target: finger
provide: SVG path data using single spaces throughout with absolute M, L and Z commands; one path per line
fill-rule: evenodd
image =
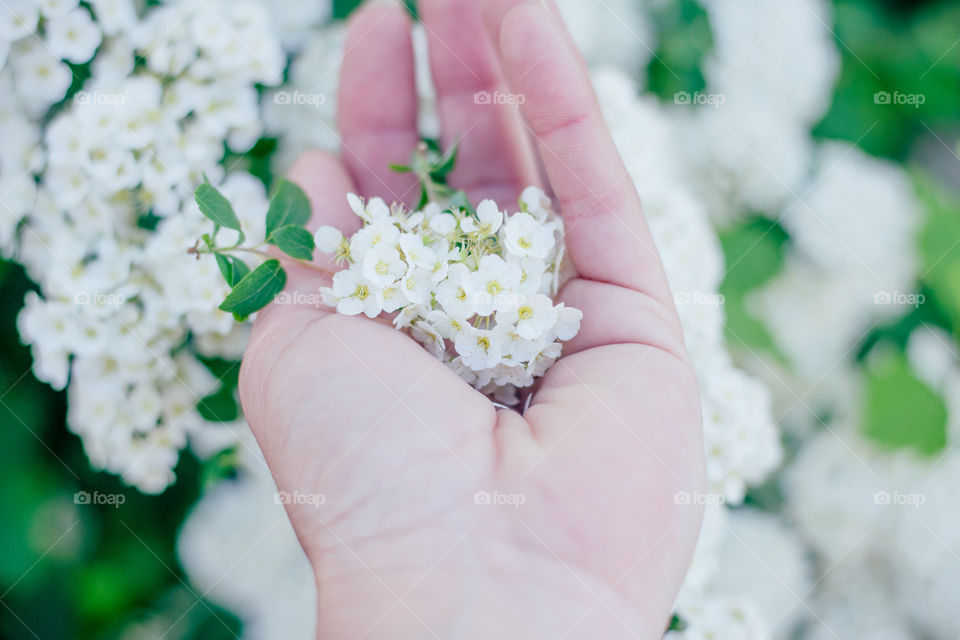
M 580 277 L 625 287 L 645 293 L 672 308 L 672 303 L 658 252 L 641 213 L 639 198 L 605 124 L 586 72 L 577 53 L 559 27 L 557 21 L 538 4 L 525 3 L 510 10 L 504 18 L 500 33 L 500 52 L 505 74 L 513 91 L 526 97 L 521 110 L 537 141 L 541 156 L 567 228 L 567 245 L 570 257 Z
M 290 171 L 289 179 L 303 189 L 311 203 L 312 215 L 307 227 L 311 232 L 322 226 L 327 225 L 340 229 L 345 235 L 350 235 L 360 228 L 361 224 L 360 220 L 349 207 L 345 194 L 357 191 L 354 183 L 340 159 L 334 155 L 324 151 L 315 150 L 306 152 L 299 157 Z
M 347 167 L 362 195 L 366 197 L 379 196 L 390 202 L 398 200 L 412 205 L 418 195 L 416 179 L 412 175 L 393 172 L 388 164 L 407 164 L 418 141 L 417 124 L 417 102 L 410 20 L 400 5 L 372 5 L 360 10 L 350 22 L 341 74 L 340 99 L 338 116 L 342 139 L 342 151 Z
M 507 13 L 516 6 L 531 0 L 483 0 L 483 15 L 485 26 L 493 43 L 499 43 L 500 27 Z M 571 34 L 564 21 L 555 0 L 540 0 L 541 4 L 557 19 L 559 27 L 572 47 L 576 47 Z M 581 7 L 584 13 L 593 10 L 589 4 Z M 581 56 L 580 61 L 586 70 L 586 65 Z
M 480 7 L 475 0 L 422 0 L 419 5 L 420 16 L 428 38 L 431 70 L 437 93 L 437 104 L 442 126 L 444 147 L 460 139 L 460 145 L 457 165 L 450 178 L 451 184 L 466 191 L 473 201 L 490 198 L 503 204 L 516 202 L 523 188 L 537 182 L 537 171 L 532 146 L 529 142 L 518 110 L 508 91 L 497 56 L 484 26 Z

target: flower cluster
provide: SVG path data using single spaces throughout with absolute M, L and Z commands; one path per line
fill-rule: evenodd
M 20 335 L 33 349 L 36 376 L 69 393 L 68 427 L 80 436 L 91 462 L 147 492 L 161 492 L 173 479 L 179 451 L 189 443 L 201 456 L 235 442 L 235 414 L 210 412 L 203 399 L 221 386 L 200 359 L 238 359 L 246 340 L 246 329 L 217 308 L 226 290 L 213 259 L 196 264 L 184 254 L 206 221 L 192 202 L 192 189 L 206 174 L 241 204 L 237 214 L 252 226 L 266 201 L 262 183 L 240 170 L 224 179 L 223 152 L 245 152 L 263 134 L 257 86 L 279 83 L 286 60 L 266 7 L 258 1 L 166 2 L 137 10 L 130 0 L 96 0 L 87 4 L 22 0 L 0 12 L 30 32 L 14 44 L 0 78 L 6 100 L 0 110 L 0 135 L 5 143 L 0 155 L 0 244 L 5 255 L 16 255 L 40 290 L 29 296 L 19 320 Z M 90 59 L 88 76 L 74 78 L 60 57 L 74 64 Z M 0 26 L 0 38 L 13 35 Z
M 352 209 L 365 225 L 349 239 L 332 227 L 321 227 L 314 236 L 318 249 L 349 265 L 334 275 L 331 287 L 321 289 L 325 302 L 345 315 L 395 313 L 394 326 L 408 330 L 425 348 L 479 390 L 506 398 L 510 388 L 528 387 L 561 355 L 560 341 L 571 340 L 579 330 L 582 312 L 552 300 L 558 289 L 558 274 L 563 258 L 563 223 L 550 207 L 550 201 L 540 189 L 531 186 L 522 193 L 519 211 L 506 215 L 493 200 L 483 200 L 473 212 L 466 206 L 447 206 L 429 201 L 420 211 L 410 212 L 401 205 L 388 206 L 380 197 L 364 202 L 354 194 L 347 196 Z

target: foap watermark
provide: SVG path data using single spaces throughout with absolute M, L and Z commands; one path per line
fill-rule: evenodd
M 315 108 L 319 108 L 326 103 L 326 98 L 325 94 L 296 91 L 279 91 L 273 94 L 273 100 L 275 104 L 282 105 L 287 105 L 310 106 Z
M 127 299 L 125 295 L 117 293 L 89 292 L 79 292 L 73 295 L 73 304 L 80 305 L 117 306 L 123 305 Z
M 916 308 L 925 303 L 925 295 L 921 293 L 907 293 L 896 291 L 878 291 L 874 293 L 874 304 L 879 305 L 895 305 L 899 306 L 908 305 Z
M 674 301 L 676 305 L 696 305 L 723 306 L 725 302 L 725 298 L 724 294 L 695 291 L 678 291 L 674 293 Z
M 888 491 L 879 491 L 874 494 L 874 503 L 879 505 L 911 506 L 918 508 L 926 503 L 926 496 L 921 493 L 908 493 L 897 491 L 890 492 Z
M 478 105 L 506 105 L 517 106 L 525 103 L 525 96 L 522 94 L 515 94 L 498 91 L 491 92 L 487 91 L 479 91 L 474 94 L 474 103 Z
M 503 505 L 518 508 L 526 502 L 526 495 L 517 493 L 506 493 L 498 491 L 477 491 L 474 495 L 474 503 L 478 505 Z
M 692 93 L 685 91 L 679 91 L 674 94 L 674 104 L 681 105 L 699 105 L 710 106 L 717 108 L 725 103 L 726 98 L 724 94 L 716 93 L 708 93 L 697 91 Z
M 73 102 L 78 105 L 100 105 L 119 106 L 126 104 L 126 95 L 117 93 L 108 93 L 96 91 L 89 91 L 81 90 L 74 95 Z
M 102 505 L 111 506 L 118 508 L 125 503 L 126 499 L 125 495 L 121 493 L 104 493 L 97 491 L 90 492 L 86 491 L 79 491 L 74 494 L 74 503 L 77 505 Z
M 325 504 L 326 498 L 324 494 L 309 493 L 305 493 L 297 491 L 292 492 L 280 491 L 274 495 L 274 501 L 276 504 L 289 505 L 306 505 L 316 507 Z
M 526 298 L 524 295 L 511 293 L 499 293 L 493 294 L 484 291 L 475 293 L 470 296 L 471 300 L 475 305 L 482 306 L 492 305 L 499 308 L 500 307 L 509 306 L 514 307 L 518 306 L 524 302 Z
M 323 303 L 323 295 L 319 293 L 308 293 L 300 291 L 282 291 L 275 296 L 273 302 L 279 305 L 290 305 L 311 306 L 319 308 Z
M 918 108 L 925 103 L 926 99 L 925 94 L 919 93 L 904 93 L 897 91 L 890 92 L 884 91 L 879 91 L 874 94 L 874 103 L 878 105 L 909 105 Z
M 721 505 L 725 504 L 725 498 L 722 494 L 699 492 L 679 491 L 674 494 L 674 503 L 680 505 Z

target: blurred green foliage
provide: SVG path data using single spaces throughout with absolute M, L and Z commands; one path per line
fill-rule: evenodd
M 842 73 L 836 87 L 832 107 L 814 132 L 824 137 L 849 140 L 856 143 L 870 153 L 907 161 L 918 139 L 937 131 L 956 127 L 960 105 L 960 3 L 944 1 L 912 3 L 910 7 L 894 8 L 875 0 L 840 0 L 835 3 L 835 34 L 843 59 Z M 886 103 L 875 99 L 877 92 L 924 96 L 922 105 Z
M 140 621 L 153 625 L 143 638 L 163 637 L 173 640 L 235 638 L 240 624 L 229 614 L 212 606 L 190 587 L 177 562 L 174 548 L 177 530 L 198 495 L 205 476 L 196 460 L 185 454 L 177 470 L 178 482 L 161 496 L 146 496 L 122 484 L 114 475 L 92 471 L 79 440 L 65 429 L 66 394 L 55 392 L 32 377 L 30 351 L 19 343 L 15 325 L 16 314 L 30 285 L 20 266 L 0 261 L 0 327 L 0 427 L 3 433 L 0 460 L 0 590 L 0 638 L 20 638 L 109 640 L 122 637 L 124 630 Z M 110 496 L 110 504 L 94 504 L 98 496 Z
M 909 167 L 926 217 L 918 230 L 921 304 L 895 320 L 873 329 L 858 348 L 858 358 L 866 365 L 862 410 L 862 430 L 884 446 L 909 448 L 933 455 L 945 445 L 946 413 L 941 399 L 911 372 L 903 352 L 911 332 L 925 324 L 944 328 L 957 338 L 960 327 L 960 194 L 955 186 L 939 182 L 918 152 L 925 144 L 941 148 L 948 163 L 960 160 L 942 137 L 956 134 L 960 113 L 960 4 L 945 1 L 904 3 L 879 2 L 875 0 L 836 0 L 834 34 L 843 63 L 831 107 L 814 131 L 815 137 L 848 140 L 874 155 L 888 157 Z M 733 349 L 760 350 L 781 358 L 761 321 L 751 314 L 744 301 L 779 269 L 782 245 L 790 239 L 776 224 L 771 232 L 763 227 L 767 222 L 753 218 L 720 233 L 728 270 L 720 291 L 726 296 L 727 336 Z M 867 356 L 876 348 L 893 351 L 877 363 Z M 916 96 L 897 103 L 896 95 Z

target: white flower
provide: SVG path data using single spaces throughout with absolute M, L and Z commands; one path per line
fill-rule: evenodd
M 497 312 L 496 318 L 498 324 L 503 323 L 516 326 L 518 334 L 523 338 L 529 340 L 535 340 L 553 330 L 558 320 L 558 313 L 551 300 L 546 295 L 536 294 L 527 297 L 517 304 Z
M 432 310 L 427 315 L 427 319 L 430 323 L 443 338 L 453 340 L 465 329 L 466 322 L 458 317 L 439 310 Z
M 553 225 L 542 225 L 533 215 L 523 212 L 519 212 L 510 217 L 505 224 L 503 236 L 507 250 L 512 254 L 519 257 L 529 256 L 542 259 L 547 257 L 555 243 Z
M 503 214 L 499 209 L 494 201 L 488 199 L 481 202 L 476 208 L 477 218 L 470 216 L 465 217 L 460 224 L 462 230 L 467 233 L 478 233 L 482 236 L 497 234 L 503 222 Z
M 450 236 L 456 230 L 457 224 L 457 218 L 451 214 L 440 213 L 431 217 L 428 216 L 430 229 L 439 236 L 444 237 Z
M 63 16 L 53 19 L 46 23 L 46 41 L 51 50 L 60 57 L 74 63 L 83 63 L 90 59 L 100 44 L 102 37 L 101 32 L 91 18 L 87 9 L 77 8 Z
M 402 259 L 396 248 L 388 245 L 377 245 L 365 255 L 363 262 L 362 273 L 364 278 L 379 288 L 383 288 L 394 284 L 399 279 L 404 276 L 407 270 L 407 265 Z
M 386 313 L 392 313 L 408 304 L 408 301 L 401 288 L 401 283 L 393 283 L 383 289 L 381 294 L 382 298 L 382 310 Z
M 548 213 L 551 202 L 544 192 L 540 188 L 533 186 L 525 188 L 520 197 L 521 210 L 531 214 L 538 220 L 544 220 Z
M 33 0 L 5 0 L 0 10 L 0 39 L 12 42 L 22 39 L 35 31 L 39 17 L 37 5 Z
M 356 315 L 363 313 L 372 319 L 382 311 L 382 294 L 375 285 L 357 276 L 352 270 L 345 270 L 335 273 L 330 291 L 337 301 L 336 306 L 338 312 L 347 315 Z
M 89 0 L 99 25 L 105 34 L 112 35 L 119 33 L 132 27 L 136 21 L 136 12 L 132 0 Z
M 72 81 L 72 75 L 68 67 L 41 45 L 33 47 L 21 55 L 16 56 L 13 60 L 15 71 L 15 81 L 17 92 L 27 103 L 32 104 L 37 108 L 43 108 L 63 98 Z
M 332 254 L 341 254 L 344 250 L 349 251 L 349 244 L 345 243 L 345 239 L 343 233 L 339 230 L 331 226 L 324 225 L 318 228 L 314 235 L 314 239 L 317 249 L 323 253 Z
M 432 283 L 430 272 L 425 269 L 418 267 L 410 266 L 402 278 L 400 287 L 401 291 L 409 303 L 416 305 L 425 304 L 430 300 Z
M 583 317 L 583 312 L 577 308 L 568 307 L 561 303 L 556 307 L 557 315 L 557 321 L 553 328 L 555 334 L 558 339 L 562 341 L 567 341 L 573 338 L 579 332 L 581 321 Z
M 494 255 L 488 255 L 481 259 L 477 271 L 469 274 L 463 281 L 463 286 L 470 299 L 474 312 L 482 316 L 486 316 L 509 307 L 516 302 L 514 292 L 519 287 L 521 276 L 520 268 L 515 264 L 505 262 L 501 257 Z
M 78 5 L 78 0 L 36 0 L 42 14 L 47 18 L 55 18 L 60 17 L 68 13 Z
M 390 217 L 378 217 L 370 224 L 364 227 L 353 235 L 350 241 L 350 255 L 353 260 L 362 264 L 367 252 L 371 249 L 378 246 L 388 246 L 395 247 L 400 237 L 400 233 Z
M 446 312 L 456 318 L 465 319 L 475 314 L 471 298 L 465 288 L 469 273 L 467 267 L 460 262 L 450 267 L 446 278 L 436 288 L 436 299 Z
M 455 348 L 463 363 L 474 370 L 482 370 L 494 367 L 498 364 L 501 358 L 501 333 L 491 330 L 483 330 L 468 326 L 455 339 Z
M 449 271 L 451 261 L 458 259 L 459 253 L 457 250 L 445 251 L 439 246 L 436 250 L 431 250 L 429 258 L 423 260 L 423 267 L 429 271 L 431 275 L 431 281 L 435 285 L 445 279 Z
M 536 258 L 519 258 L 511 257 L 511 262 L 518 264 L 521 270 L 521 281 L 519 287 L 519 292 L 525 295 L 531 295 L 541 291 L 547 266 L 546 261 Z
M 502 344 L 503 356 L 505 361 L 509 361 L 511 364 L 518 365 L 532 361 L 536 358 L 545 345 L 546 341 L 546 336 L 539 335 L 532 339 L 528 339 L 521 336 L 518 332 L 515 327 L 508 327 L 504 330 Z
M 433 270 L 432 269 L 436 260 L 436 254 L 429 248 L 424 246 L 423 237 L 409 233 L 405 233 L 400 236 L 399 242 L 400 246 L 403 251 L 406 262 L 412 266 L 417 266 Z
M 390 216 L 390 209 L 382 199 L 378 197 L 371 198 L 365 205 L 361 198 L 354 193 L 347 194 L 348 204 L 356 215 L 367 222 L 371 222 L 380 218 L 384 218 Z
M 437 358 L 443 360 L 446 348 L 444 338 L 435 327 L 425 320 L 418 320 L 412 327 L 411 332 L 413 337 L 424 346 Z
M 554 363 L 560 356 L 562 351 L 562 347 L 560 343 L 554 342 L 550 342 L 529 362 L 527 369 L 530 374 L 535 377 L 542 376 Z

